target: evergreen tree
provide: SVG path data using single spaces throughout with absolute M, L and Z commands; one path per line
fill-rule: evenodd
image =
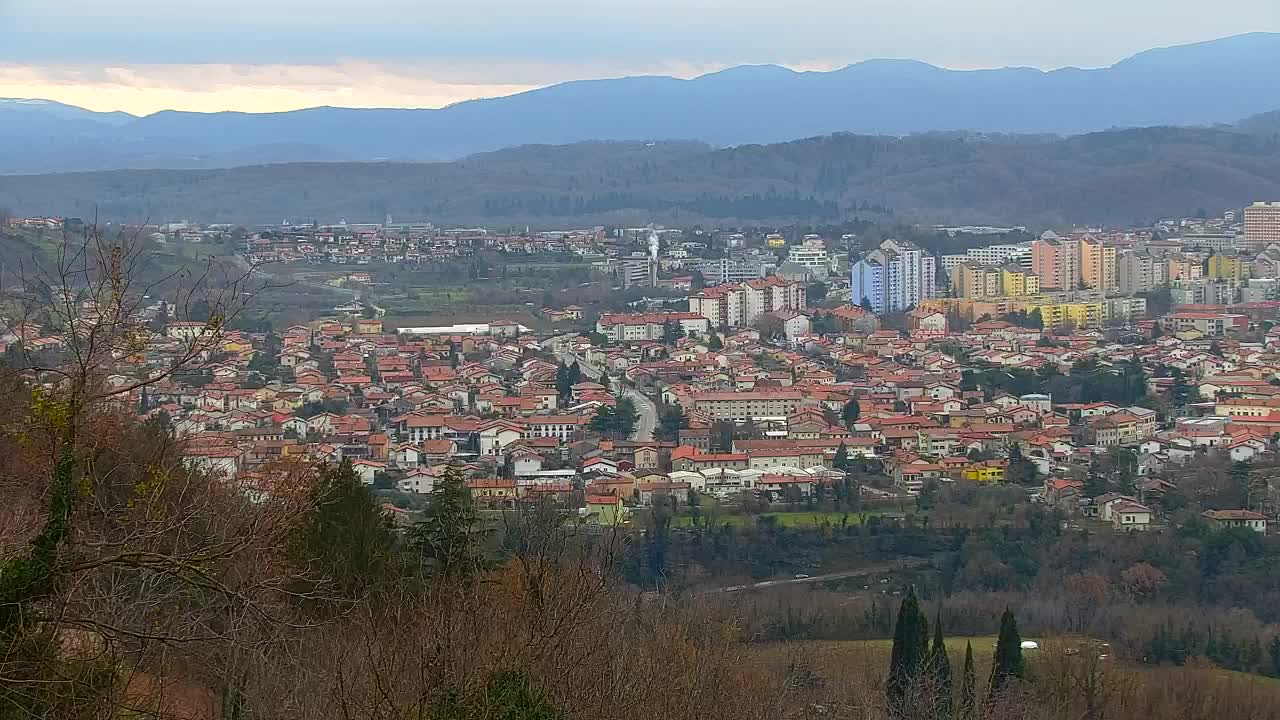
M 937 718 L 949 718 L 952 713 L 952 671 L 941 626 L 941 618 L 939 609 L 935 620 L 933 641 L 929 654 L 929 674 L 933 683 L 933 689 L 936 695 L 935 707 Z
M 572 395 L 572 387 L 573 383 L 570 378 L 569 372 L 569 368 L 560 363 L 557 368 L 555 382 L 558 396 L 561 404 L 567 403 Z
M 857 422 L 860 416 L 860 407 L 859 402 L 855 399 L 851 399 L 842 407 L 841 418 L 847 428 L 851 429 L 853 425 Z
M 1025 668 L 1021 646 L 1021 640 L 1014 615 L 1007 607 L 1001 618 L 1001 625 L 993 660 L 992 672 L 989 687 L 989 695 L 993 698 L 1006 688 L 1012 678 L 1024 678 Z
M 1271 640 L 1268 646 L 1268 655 L 1271 662 L 1271 675 L 1274 677 L 1280 677 L 1280 635 L 1275 635 Z
M 289 540 L 289 547 L 294 560 L 305 567 L 309 574 L 325 584 L 322 595 L 352 599 L 391 575 L 395 565 L 395 536 L 389 519 L 375 504 L 370 490 L 355 473 L 348 459 L 338 465 L 325 465 L 321 467 L 312 492 L 311 510 L 308 517 Z
M 962 682 L 959 713 L 958 714 L 959 720 L 975 720 L 976 716 L 977 702 L 976 671 L 971 643 L 966 642 L 966 651 L 962 674 Z
M 478 520 L 461 466 L 451 463 L 432 489 L 429 506 L 422 521 L 416 524 L 410 533 L 413 544 L 417 548 L 426 570 L 439 577 L 466 577 L 480 568 Z
M 929 640 L 927 622 L 922 612 L 913 585 L 901 603 L 895 626 L 886 691 L 889 712 L 892 717 L 899 718 L 907 717 L 908 712 L 907 705 L 911 690 L 927 659 Z
M 708 341 L 707 345 L 709 349 L 715 351 L 722 350 L 724 346 L 722 340 L 718 334 L 712 333 Z
M 1006 481 L 1010 484 L 1033 485 L 1038 481 L 1039 474 L 1035 464 L 1025 457 L 1019 445 L 1015 443 L 1009 451 L 1006 472 Z
M 1180 368 L 1172 367 L 1171 374 L 1173 381 L 1169 391 L 1169 402 L 1172 407 L 1177 408 L 1183 407 L 1190 403 L 1194 396 L 1193 389 L 1188 383 L 1186 379 L 1185 374 Z
M 565 716 L 555 705 L 548 694 L 533 684 L 523 672 L 510 671 L 495 675 L 485 686 L 465 693 L 453 692 L 445 693 L 431 710 L 429 717 L 433 720 L 559 720 Z
M 846 444 L 842 441 L 837 450 L 833 459 L 833 467 L 838 470 L 847 471 L 848 467 L 848 450 Z

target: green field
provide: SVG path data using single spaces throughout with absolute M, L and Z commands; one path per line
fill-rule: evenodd
M 828 511 L 796 511 L 794 512 L 770 512 L 754 516 L 739 514 L 703 514 L 702 519 L 710 518 L 713 525 L 720 526 L 727 524 L 739 527 L 757 524 L 759 518 L 773 518 L 777 525 L 784 527 L 816 527 L 826 524 L 838 526 L 844 521 L 849 525 L 860 525 L 873 516 L 886 516 L 901 517 L 902 513 L 879 511 L 842 512 Z M 674 518 L 673 526 L 680 528 L 693 527 L 693 517 L 686 512 Z

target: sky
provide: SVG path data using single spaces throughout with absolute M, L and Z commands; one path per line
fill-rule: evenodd
M 269 112 L 324 105 L 359 107 L 438 107 L 466 99 L 500 96 L 568 80 L 650 74 L 690 77 L 744 63 L 775 63 L 801 70 L 828 70 L 872 58 L 912 58 L 955 69 L 1024 66 L 1042 68 L 1107 66 L 1144 49 L 1200 41 L 1253 31 L 1280 32 L 1280 0 L 785 0 L 177 0 L 0 0 L 0 97 L 45 98 L 101 111 L 116 110 L 142 114 L 164 110 Z

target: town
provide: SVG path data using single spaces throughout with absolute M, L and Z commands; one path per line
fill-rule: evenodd
M 1280 438 L 1280 203 L 1258 203 L 1219 218 L 1170 221 L 1142 229 L 1028 233 L 1025 228 L 938 228 L 938 235 L 970 239 L 964 253 L 936 253 L 895 237 L 864 244 L 855 236 L 635 228 L 492 235 L 482 229 L 440 230 L 425 222 L 253 229 L 177 224 L 149 229 L 151 243 L 231 246 L 239 260 L 265 273 L 274 263 L 368 268 L 331 274 L 329 283 L 361 289 L 362 300 L 311 320 L 263 332 L 211 326 L 208 319 L 178 318 L 174 298 L 149 298 L 137 320 L 154 329 L 143 349 L 120 359 L 107 382 L 126 387 L 202 344 L 190 367 L 139 388 L 125 403 L 170 428 L 193 467 L 231 477 L 260 478 L 282 460 L 347 461 L 368 486 L 387 493 L 384 507 L 407 524 L 450 466 L 461 468 L 474 501 L 491 510 L 550 502 L 593 524 L 617 527 L 658 506 L 688 513 L 703 496 L 729 513 L 797 512 L 828 519 L 838 488 L 853 480 L 861 508 L 886 507 L 909 519 L 944 487 L 957 483 L 1023 488 L 1026 498 L 1091 528 L 1124 531 L 1168 527 L 1187 464 L 1215 461 L 1266 467 Z M 379 272 L 389 266 L 457 260 L 475 263 L 484 251 L 584 259 L 616 291 L 663 292 L 624 306 L 560 304 L 535 309 L 541 330 L 506 317 L 444 326 L 401 325 L 378 306 Z M 1278 516 L 1275 489 L 1263 478 L 1233 505 L 1196 508 L 1203 521 L 1264 531 Z M 11 323 L 2 341 L 8 358 L 59 352 L 57 328 Z M 60 218 L 10 218 L 11 230 L 63 230 Z M 1032 239 L 979 245 L 1014 232 Z M 90 319 L 98 312 L 87 300 L 79 310 Z

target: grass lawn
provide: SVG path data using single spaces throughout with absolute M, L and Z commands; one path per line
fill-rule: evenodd
M 860 525 L 872 516 L 901 515 L 901 513 L 886 511 L 837 512 L 833 511 L 796 511 L 794 512 L 770 512 L 755 516 L 739 514 L 713 514 L 713 522 L 718 526 L 729 524 L 739 527 L 754 525 L 757 517 L 772 517 L 779 526 L 786 527 L 816 527 L 828 522 L 831 526 L 838 526 L 847 518 L 847 525 Z M 674 518 L 673 527 L 692 527 L 694 518 L 686 512 Z

